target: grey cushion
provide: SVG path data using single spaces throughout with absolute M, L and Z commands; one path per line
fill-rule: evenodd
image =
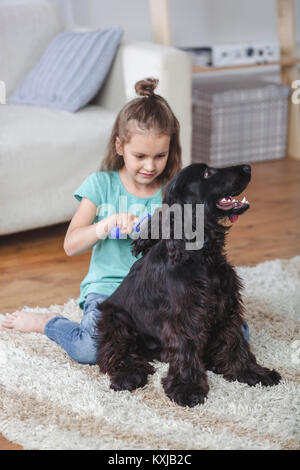
M 97 30 L 86 32 L 80 32 L 66 31 L 59 34 L 53 39 L 40 60 L 34 68 L 12 94 L 9 101 L 14 104 L 37 106 L 55 108 L 75 112 L 90 102 L 98 92 L 102 85 L 110 68 L 123 34 L 123 30 L 119 27 L 112 27 L 105 30 Z

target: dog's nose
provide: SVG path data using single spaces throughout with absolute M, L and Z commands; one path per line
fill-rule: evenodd
M 243 165 L 242 168 L 245 173 L 251 173 L 251 166 L 249 165 Z

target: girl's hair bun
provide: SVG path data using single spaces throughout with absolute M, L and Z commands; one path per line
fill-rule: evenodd
M 135 86 L 135 90 L 138 95 L 142 96 L 146 96 L 151 97 L 149 96 L 154 96 L 154 91 L 158 84 L 159 80 L 154 78 L 146 78 L 146 79 L 136 82 Z

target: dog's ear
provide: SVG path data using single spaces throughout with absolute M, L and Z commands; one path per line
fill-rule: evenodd
M 163 238 L 163 207 L 158 207 L 150 219 L 146 218 L 140 225 L 140 231 L 136 236 L 136 238 L 133 242 L 132 254 L 136 257 L 142 252 L 143 257 L 157 242 Z M 173 238 L 174 232 L 174 213 L 170 212 L 170 224 L 172 236 L 165 239 L 166 246 L 171 264 L 174 265 L 182 264 L 188 260 L 190 255 L 190 252 L 186 250 L 185 238 L 175 239 Z
M 189 258 L 189 255 L 185 248 L 185 245 L 184 240 L 180 239 L 168 239 L 170 240 L 166 240 L 166 245 L 168 252 L 169 259 L 172 265 L 174 266 L 185 263 Z
M 182 232 L 182 226 L 180 232 L 176 234 L 175 226 L 176 220 L 175 214 L 172 210 L 168 215 L 168 210 L 165 208 L 167 212 L 168 216 L 167 220 L 169 221 L 169 230 L 166 230 L 165 235 L 166 235 L 165 242 L 170 262 L 173 266 L 177 265 L 182 264 L 188 260 L 190 254 L 186 250 L 185 239 Z M 164 229 L 166 229 L 164 220 L 161 225 L 164 225 Z M 180 219 L 182 216 L 180 214 Z
M 136 257 L 142 252 L 143 257 L 159 240 L 161 236 L 161 208 L 157 208 L 151 218 L 144 219 L 140 226 L 140 232 L 136 236 L 136 238 L 133 242 L 132 254 Z

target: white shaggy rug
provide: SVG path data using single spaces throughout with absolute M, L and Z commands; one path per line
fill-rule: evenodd
M 164 395 L 160 380 L 167 371 L 167 364 L 156 363 L 156 372 L 145 387 L 132 392 L 115 392 L 110 390 L 108 376 L 99 374 L 97 366 L 80 365 L 71 360 L 59 346 L 44 336 L 35 333 L 27 334 L 11 331 L 0 331 L 0 430 L 6 438 L 21 445 L 26 449 L 150 449 L 154 450 L 233 449 L 299 449 L 300 347 L 300 255 L 290 260 L 276 260 L 262 263 L 254 267 L 241 267 L 236 269 L 246 284 L 243 293 L 246 310 L 246 319 L 250 328 L 252 350 L 261 364 L 278 370 L 284 380 L 276 387 L 250 386 L 236 382 L 230 383 L 212 372 L 208 372 L 210 390 L 206 403 L 191 409 L 177 406 Z M 53 305 L 47 309 L 24 309 L 44 312 L 57 311 L 76 321 L 80 321 L 80 310 L 75 300 L 71 299 L 63 306 Z

